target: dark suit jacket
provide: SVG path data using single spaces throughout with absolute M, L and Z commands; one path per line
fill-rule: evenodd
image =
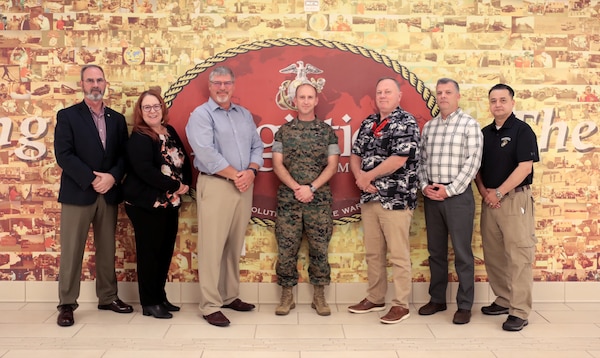
M 57 121 L 55 129 L 54 143 L 55 155 L 57 162 L 62 169 L 61 182 L 58 201 L 65 204 L 82 205 L 90 205 L 96 201 L 98 193 L 94 190 L 91 184 L 95 177 L 93 171 L 109 173 L 115 178 L 115 186 L 104 195 L 107 203 L 115 205 L 122 201 L 121 182 L 125 172 L 125 152 L 128 135 L 126 122 L 123 115 L 105 106 L 106 134 L 106 150 L 103 147 L 89 107 L 83 101 L 70 107 L 60 110 L 57 114 Z
M 163 193 L 168 192 L 172 193 L 178 190 L 180 185 L 179 181 L 163 174 L 161 168 L 164 160 L 160 142 L 153 140 L 150 136 L 134 131 L 130 139 L 127 144 L 127 154 L 128 172 L 123 187 L 125 200 L 129 203 L 143 208 L 152 209 L 157 198 Z M 192 178 L 191 162 L 186 154 L 182 168 L 183 184 L 190 185 Z M 175 129 L 171 126 L 167 124 L 167 129 L 171 138 L 176 142 L 178 147 L 185 153 L 183 144 Z

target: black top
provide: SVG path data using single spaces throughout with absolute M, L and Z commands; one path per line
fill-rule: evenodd
M 133 132 L 127 144 L 127 158 L 128 170 L 123 189 L 126 202 L 133 205 L 146 208 L 167 207 L 179 207 L 179 200 L 171 194 L 179 189 L 180 183 L 190 185 L 192 175 L 190 161 L 185 152 L 183 144 L 174 128 L 167 124 L 168 134 L 157 141 L 147 135 L 137 132 Z
M 496 129 L 496 126 L 494 122 L 482 129 L 484 139 L 483 156 L 480 172 L 483 183 L 487 188 L 497 188 L 504 182 L 521 162 L 531 161 L 535 162 L 539 162 L 539 154 L 536 135 L 528 124 L 511 114 L 500 129 Z M 532 171 L 519 186 L 532 184 L 533 176 L 533 169 Z
M 62 170 L 58 202 L 75 205 L 91 205 L 96 201 L 98 194 L 91 184 L 96 177 L 93 171 L 109 173 L 115 178 L 115 185 L 103 195 L 108 204 L 115 205 L 122 201 L 121 188 L 120 184 L 125 172 L 125 148 L 128 135 L 126 122 L 123 115 L 107 107 L 103 108 L 106 125 L 106 148 L 103 147 L 100 137 L 89 108 L 85 102 L 81 102 L 58 112 L 54 138 L 55 157 Z

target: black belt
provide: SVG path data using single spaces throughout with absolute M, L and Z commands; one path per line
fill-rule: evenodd
M 233 181 L 232 180 L 226 177 L 222 176 L 218 174 L 211 174 L 203 172 L 200 172 L 201 175 L 211 176 L 214 177 L 229 181 Z
M 514 188 L 514 192 L 521 192 L 527 189 L 527 190 L 530 189 L 530 185 L 525 185 L 518 187 Z
M 450 183 L 435 183 L 437 184 L 444 185 L 446 186 L 452 184 Z M 430 185 L 434 184 L 434 182 L 430 181 L 428 181 L 429 186 Z
M 507 196 L 511 193 L 524 192 L 522 191 L 528 190 L 530 189 L 530 185 L 523 185 L 518 187 L 517 187 L 507 193 L 505 196 Z

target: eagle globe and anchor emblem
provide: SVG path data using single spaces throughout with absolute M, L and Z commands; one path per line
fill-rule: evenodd
M 303 84 L 309 84 L 316 88 L 317 93 L 321 93 L 326 81 L 324 78 L 308 78 L 308 74 L 320 74 L 324 71 L 308 63 L 306 64 L 302 61 L 298 61 L 278 71 L 284 74 L 296 74 L 296 77 L 292 80 L 286 80 L 281 83 L 276 98 L 276 102 L 278 107 L 283 110 L 295 110 L 297 109 L 293 102 L 296 93 L 296 89 Z

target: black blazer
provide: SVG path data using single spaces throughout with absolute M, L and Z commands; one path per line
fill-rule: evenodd
M 96 201 L 98 193 L 94 190 L 91 184 L 95 177 L 93 171 L 109 173 L 115 178 L 115 185 L 104 196 L 108 204 L 116 205 L 122 201 L 121 182 L 125 172 L 125 150 L 128 134 L 125 116 L 105 106 L 106 136 L 106 149 L 103 148 L 98 132 L 87 104 L 82 102 L 61 110 L 57 114 L 57 120 L 55 129 L 54 142 L 55 156 L 58 164 L 62 169 L 61 180 L 58 201 L 65 204 L 82 205 L 91 205 Z
M 167 192 L 171 193 L 177 191 L 180 185 L 179 181 L 171 178 L 165 175 L 161 172 L 161 167 L 163 160 L 160 143 L 147 135 L 134 131 L 131 136 L 127 144 L 127 175 L 123 184 L 124 197 L 127 202 L 133 205 L 146 208 L 152 208 L 159 194 Z M 192 176 L 191 163 L 186 153 L 182 142 L 175 129 L 171 125 L 166 125 L 170 137 L 176 141 L 177 145 L 185 155 L 182 170 L 183 177 L 182 184 L 190 185 Z

